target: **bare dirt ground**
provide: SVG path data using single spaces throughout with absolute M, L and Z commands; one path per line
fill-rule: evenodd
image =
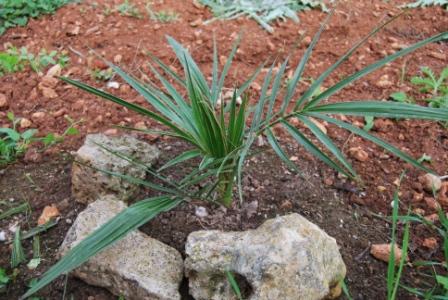
M 345 152 L 352 147 L 362 147 L 369 155 L 365 162 L 353 159 L 352 163 L 364 180 L 365 186 L 359 187 L 338 177 L 336 173 L 317 162 L 301 148 L 296 148 L 285 136 L 282 143 L 289 146 L 289 154 L 299 158 L 299 166 L 312 177 L 311 184 L 285 170 L 271 152 L 267 152 L 251 161 L 246 176 L 246 203 L 258 203 L 253 215 L 247 205 L 226 211 L 209 207 L 210 216 L 204 222 L 194 215 L 195 203 L 183 206 L 159 217 L 143 227 L 144 231 L 181 251 L 188 232 L 204 228 L 238 230 L 256 227 L 267 218 L 291 212 L 300 212 L 336 238 L 348 268 L 347 283 L 354 299 L 383 299 L 385 295 L 386 264 L 371 257 L 368 252 L 370 244 L 389 242 L 390 224 L 378 214 L 389 215 L 396 180 L 405 169 L 406 176 L 401 188 L 402 211 L 409 207 L 423 209 L 428 216 L 435 210 L 414 195 L 423 191 L 417 179 L 421 172 L 407 165 L 375 146 L 328 125 L 328 133 Z M 215 34 L 222 55 L 229 53 L 236 34 L 243 32 L 242 43 L 229 78 L 228 87 L 240 83 L 265 60 L 276 56 L 285 57 L 302 34 L 303 40 L 292 56 L 292 63 L 297 63 L 306 48 L 306 42 L 315 32 L 327 14 L 319 11 L 299 13 L 301 23 L 285 22 L 276 24 L 274 34 L 267 34 L 254 21 L 242 19 L 202 25 L 197 21 L 212 18 L 209 10 L 194 6 L 190 1 L 167 0 L 153 6 L 154 10 L 168 9 L 179 13 L 180 18 L 177 22 L 165 23 L 104 13 L 106 5 L 112 7 L 121 2 L 100 0 L 64 7 L 54 15 L 30 21 L 26 27 L 8 30 L 0 39 L 0 51 L 6 42 L 36 52 L 41 48 L 67 50 L 72 60 L 63 73 L 105 89 L 105 82 L 94 81 L 90 71 L 106 67 L 90 50 L 95 51 L 110 61 L 118 61 L 117 54 L 122 57 L 119 64 L 128 71 L 140 70 L 148 75 L 149 51 L 179 71 L 179 65 L 164 38 L 168 34 L 188 47 L 206 73 L 211 71 L 212 53 L 212 39 Z M 56 251 L 72 221 L 83 207 L 74 202 L 70 194 L 70 151 L 77 150 L 87 133 L 110 131 L 113 125 L 142 126 L 155 129 L 159 125 L 115 105 L 109 104 L 61 82 L 54 88 L 58 97 L 50 99 L 44 97 L 38 87 L 41 77 L 30 70 L 0 77 L 0 92 L 7 96 L 9 106 L 0 111 L 0 124 L 7 123 L 6 112 L 12 111 L 18 116 L 28 118 L 41 133 L 62 131 L 66 126 L 64 115 L 83 122 L 79 127 L 81 134 L 66 140 L 62 145 L 47 151 L 35 161 L 19 162 L 0 171 L 0 200 L 29 201 L 34 212 L 24 222 L 31 227 L 35 226 L 37 218 L 46 205 L 57 204 L 62 215 L 58 225 L 41 236 L 43 263 L 33 272 L 22 266 L 19 275 L 2 299 L 15 299 L 25 291 L 27 282 L 45 271 L 56 259 Z M 385 17 L 398 14 L 404 1 L 340 1 L 333 17 L 315 50 L 304 76 L 316 78 L 354 43 L 367 34 Z M 370 40 L 338 70 L 337 78 L 329 78 L 323 86 L 329 86 L 345 76 L 395 51 L 399 48 L 448 29 L 448 12 L 439 8 L 410 10 Z M 410 90 L 409 77 L 418 73 L 420 66 L 428 66 L 438 72 L 447 64 L 448 42 L 430 45 L 373 73 L 340 92 L 329 101 L 387 99 L 392 92 Z M 448 174 L 448 131 L 440 124 L 424 121 L 392 120 L 388 122 L 377 120 L 372 132 L 417 158 L 425 153 L 432 158 L 430 167 L 440 174 Z M 46 299 L 61 299 L 64 288 L 77 299 L 113 299 L 107 291 L 89 286 L 73 278 L 61 278 L 40 293 Z M 434 233 L 415 229 L 411 237 L 410 259 L 438 259 L 441 249 L 429 250 L 422 247 L 422 241 Z M 174 140 L 148 138 L 164 150 L 163 162 L 185 145 L 173 146 Z M 145 103 L 130 87 L 122 83 L 119 90 L 111 90 L 120 97 L 139 103 Z M 417 286 L 421 280 L 415 269 L 408 267 L 403 282 Z M 9 266 L 10 248 L 2 244 L 0 248 L 0 267 Z M 0 228 L 5 229 L 16 219 L 0 221 Z M 391 83 L 386 86 L 378 83 L 385 75 Z M 258 90 L 252 87 L 253 102 L 257 99 Z M 144 1 L 134 1 L 140 8 L 144 13 Z M 44 117 L 32 118 L 35 112 L 44 112 Z M 411 91 L 411 95 L 419 100 L 424 96 Z M 31 243 L 24 243 L 26 250 L 31 252 Z M 365 122 L 361 119 L 351 118 L 350 122 Z M 400 299 L 413 299 L 408 295 L 402 295 Z

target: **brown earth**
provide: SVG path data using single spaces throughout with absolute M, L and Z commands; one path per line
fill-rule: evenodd
M 354 299 L 385 298 L 386 264 L 377 261 L 368 254 L 369 244 L 388 242 L 390 234 L 389 224 L 376 214 L 389 215 L 396 180 L 403 170 L 407 171 L 401 189 L 401 207 L 404 212 L 409 206 L 421 208 L 428 214 L 435 212 L 423 201 L 416 201 L 414 194 L 423 191 L 417 180 L 421 172 L 388 155 L 378 147 L 328 125 L 328 133 L 347 154 L 351 147 L 361 147 L 369 156 L 364 162 L 353 159 L 352 163 L 366 185 L 362 188 L 338 178 L 336 173 L 317 162 L 300 148 L 295 148 L 285 135 L 282 142 L 290 148 L 288 153 L 299 158 L 299 164 L 312 179 L 308 184 L 295 175 L 286 173 L 272 153 L 267 152 L 251 163 L 246 176 L 246 203 L 258 202 L 257 214 L 249 218 L 245 206 L 224 212 L 220 209 L 209 209 L 210 216 L 204 221 L 194 216 L 194 204 L 185 205 L 156 219 L 143 227 L 144 231 L 182 251 L 184 242 L 189 232 L 203 228 L 238 230 L 256 227 L 266 218 L 294 211 L 305 215 L 337 239 L 349 271 L 347 282 Z M 158 23 L 147 18 L 139 19 L 112 14 L 105 16 L 105 5 L 112 7 L 120 1 L 85 1 L 81 4 L 64 7 L 54 15 L 30 21 L 26 27 L 8 30 L 0 39 L 0 45 L 26 46 L 33 53 L 42 48 L 67 50 L 72 60 L 63 73 L 105 89 L 105 83 L 92 80 L 91 69 L 105 67 L 89 49 L 111 61 L 122 55 L 120 65 L 130 72 L 140 69 L 150 77 L 146 63 L 151 52 L 179 71 L 179 65 L 166 43 L 165 35 L 169 35 L 186 45 L 205 72 L 211 72 L 212 39 L 215 34 L 222 54 L 228 53 L 237 34 L 243 31 L 243 39 L 227 84 L 230 87 L 243 80 L 265 60 L 276 56 L 285 57 L 302 34 L 305 42 L 316 31 L 326 14 L 319 11 L 299 13 L 301 23 L 281 22 L 276 24 L 274 34 L 265 33 L 254 21 L 244 19 L 193 26 L 197 19 L 207 20 L 212 16 L 208 10 L 196 7 L 189 1 L 166 0 L 153 6 L 154 10 L 169 9 L 179 12 L 180 20 L 170 23 Z M 37 87 L 42 78 L 28 70 L 0 78 L 0 93 L 6 94 L 9 106 L 0 110 L 0 125 L 6 122 L 6 112 L 13 111 L 17 116 L 29 118 L 40 132 L 62 132 L 66 126 L 64 115 L 83 122 L 79 127 L 81 134 L 67 139 L 61 146 L 48 150 L 37 163 L 19 162 L 3 170 L 0 179 L 0 200 L 29 201 L 34 213 L 27 218 L 20 217 L 24 228 L 33 227 L 44 206 L 55 203 L 60 205 L 62 217 L 58 225 L 41 236 L 43 263 L 33 273 L 22 267 L 15 283 L 11 284 L 5 299 L 15 299 L 26 290 L 25 282 L 42 273 L 55 261 L 55 252 L 69 226 L 66 219 L 73 221 L 81 207 L 71 200 L 69 171 L 71 163 L 67 152 L 77 150 L 86 133 L 106 130 L 117 124 L 132 126 L 144 120 L 147 127 L 156 128 L 156 124 L 113 104 L 106 103 L 61 82 L 55 88 L 58 98 L 46 99 Z M 340 1 L 327 29 L 323 34 L 306 71 L 305 77 L 317 77 L 353 44 L 368 33 L 385 17 L 398 14 L 404 1 L 376 1 Z M 345 76 L 377 60 L 399 48 L 448 29 L 448 12 L 438 7 L 408 11 L 360 48 L 324 85 L 329 86 Z M 438 73 L 447 64 L 448 42 L 430 45 L 371 74 L 337 94 L 330 101 L 385 99 L 394 91 L 410 91 L 409 78 L 423 66 L 429 66 Z M 430 167 L 440 174 L 448 174 L 448 130 L 439 124 L 423 121 L 393 120 L 389 123 L 376 121 L 373 133 L 418 158 L 425 153 L 433 158 Z M 111 299 L 111 295 L 104 290 L 88 286 L 70 277 L 67 283 L 67 295 L 73 294 L 75 299 Z M 424 239 L 435 234 L 416 228 L 412 236 L 410 259 L 437 259 L 441 251 L 428 251 L 421 247 Z M 61 299 L 65 281 L 61 278 L 41 293 L 47 299 Z M 144 100 L 123 83 L 119 90 L 111 90 L 118 96 L 139 103 Z M 156 142 L 170 158 L 176 151 L 172 141 L 162 139 Z M 404 281 L 410 285 L 421 282 L 416 269 L 407 268 Z M 0 267 L 9 266 L 9 249 L 3 243 L 0 248 Z M 302 42 L 292 57 L 295 64 L 306 49 Z M 14 220 L 0 221 L 0 229 L 7 229 Z M 377 83 L 385 74 L 390 82 L 385 86 Z M 31 118 L 34 112 L 45 112 L 45 118 Z M 143 12 L 145 1 L 133 1 Z M 411 95 L 419 100 L 425 96 L 411 91 Z M 252 88 L 253 102 L 257 99 L 257 90 Z M 31 251 L 31 242 L 25 242 L 26 251 Z M 364 122 L 357 118 L 349 118 L 351 122 Z M 35 185 L 25 178 L 28 173 Z

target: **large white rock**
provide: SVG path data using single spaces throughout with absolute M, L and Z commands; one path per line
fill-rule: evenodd
M 73 274 L 89 284 L 106 288 L 116 295 L 122 295 L 128 300 L 141 300 L 145 299 L 170 300 L 181 299 L 178 290 L 183 277 L 183 261 L 181 255 L 177 250 L 154 239 L 139 231 L 133 231 L 112 246 L 94 256 L 87 262 L 73 271 Z M 79 214 L 75 222 L 68 232 L 60 250 L 62 255 L 126 207 L 124 203 L 110 196 L 105 196 L 89 205 L 84 211 Z
M 146 175 L 145 170 L 101 147 L 102 146 L 110 150 L 126 156 L 132 157 L 146 165 L 151 166 L 159 156 L 159 151 L 157 148 L 128 135 L 124 135 L 119 137 L 112 137 L 101 134 L 92 134 L 86 136 L 84 145 L 76 152 L 72 169 L 72 194 L 78 202 L 85 203 L 89 203 L 95 200 L 101 195 L 114 194 L 120 199 L 126 202 L 138 192 L 138 185 L 132 183 L 125 179 L 107 174 L 99 170 L 104 170 L 140 179 L 144 179 Z
M 245 278 L 251 289 L 251 294 L 245 296 L 250 300 L 265 300 L 280 299 L 284 300 L 321 299 L 332 296 L 338 288 L 338 283 L 345 277 L 346 268 L 338 249 L 335 239 L 329 236 L 317 226 L 298 214 L 292 214 L 267 221 L 255 230 L 240 232 L 200 231 L 194 232 L 189 235 L 186 246 L 185 274 L 189 278 L 190 294 L 197 300 L 221 300 L 236 299 L 234 294 L 226 277 L 226 270 Z

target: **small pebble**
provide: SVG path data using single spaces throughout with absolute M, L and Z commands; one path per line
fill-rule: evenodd
M 0 242 L 2 242 L 6 241 L 6 235 L 5 231 L 0 231 Z
M 115 89 L 119 89 L 120 85 L 118 82 L 114 81 L 109 81 L 107 84 L 107 88 Z
M 208 213 L 206 208 L 201 206 L 197 206 L 199 207 L 196 207 L 195 211 L 195 215 L 200 218 L 203 218 L 208 216 Z

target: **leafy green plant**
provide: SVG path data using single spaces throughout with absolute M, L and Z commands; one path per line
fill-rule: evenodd
M 66 136 L 75 135 L 79 133 L 75 126 L 82 121 L 74 121 L 68 117 L 65 118 L 69 123 L 69 125 L 62 135 L 58 135 L 53 133 L 50 133 L 43 137 L 35 137 L 38 132 L 38 129 L 30 129 L 20 132 L 17 130 L 17 126 L 21 119 L 15 117 L 13 113 L 11 111 L 6 115 L 12 124 L 12 128 L 0 128 L 0 166 L 13 162 L 25 153 L 31 143 L 39 142 L 43 143 L 44 147 L 47 148 L 63 141 Z
M 133 4 L 128 1 L 130 0 L 124 0 L 124 2 L 120 4 L 115 7 L 116 11 L 118 11 L 120 15 L 125 16 L 137 18 L 142 18 L 142 15 L 138 8 Z
M 336 145 L 315 123 L 312 119 L 323 121 L 349 131 L 379 145 L 405 161 L 428 172 L 432 172 L 404 152 L 352 124 L 333 118 L 332 114 L 381 117 L 396 117 L 448 121 L 448 109 L 437 109 L 410 104 L 379 101 L 350 101 L 339 103 L 325 103 L 324 101 L 348 85 L 394 60 L 430 43 L 448 38 L 448 32 L 438 34 L 388 56 L 345 78 L 316 95 L 316 89 L 370 37 L 379 31 L 386 23 L 372 31 L 368 36 L 358 42 L 313 82 L 304 93 L 296 97 L 296 91 L 308 60 L 325 26 L 321 26 L 293 73 L 292 78 L 284 88 L 282 84 L 289 57 L 282 63 L 277 73 L 273 71 L 278 62 L 273 62 L 264 78 L 258 101 L 251 108 L 246 90 L 262 70 L 262 65 L 245 81 L 235 89 L 231 101 L 217 106 L 228 73 L 238 46 L 236 42 L 221 72 L 218 70 L 219 62 L 216 41 L 213 46 L 213 60 L 211 82 L 207 81 L 188 51 L 174 39 L 168 37 L 168 41 L 183 68 L 185 76 L 181 76 L 155 57 L 149 66 L 164 88 L 160 89 L 153 83 L 143 83 L 116 66 L 109 64 L 119 76 L 142 95 L 151 106 L 152 110 L 132 103 L 76 80 L 68 78 L 61 78 L 66 82 L 104 99 L 115 103 L 155 120 L 167 128 L 163 131 L 150 131 L 179 139 L 190 145 L 190 149 L 167 163 L 157 171 L 128 156 L 103 148 L 145 170 L 154 177 L 155 181 L 145 181 L 104 170 L 108 174 L 120 177 L 158 191 L 159 195 L 135 203 L 117 215 L 73 248 L 57 263 L 46 272 L 38 283 L 23 296 L 30 296 L 59 276 L 75 268 L 103 249 L 161 213 L 172 209 L 184 201 L 197 200 L 209 201 L 231 207 L 233 199 L 233 187 L 236 182 L 239 196 L 242 201 L 242 176 L 246 158 L 256 153 L 251 148 L 258 137 L 265 134 L 273 151 L 293 170 L 299 169 L 287 156 L 274 132 L 273 127 L 281 127 L 301 146 L 329 166 L 352 179 L 359 177 Z M 196 169 L 175 181 L 164 175 L 164 170 L 193 158 L 200 158 Z M 293 118 L 303 123 L 307 131 L 295 127 L 291 122 Z M 186 90 L 186 97 L 172 84 L 170 80 Z M 308 135 L 313 135 L 321 144 L 314 143 Z M 241 95 L 242 103 L 238 106 L 236 101 Z
M 365 124 L 363 128 L 363 130 L 368 131 L 369 131 L 373 128 L 374 124 L 374 117 L 372 116 L 366 116 L 364 117 L 365 121 Z
M 423 76 L 416 76 L 411 79 L 411 81 L 413 84 L 421 86 L 420 91 L 425 93 L 429 92 L 435 95 L 448 93 L 448 82 L 445 81 L 448 79 L 448 67 L 444 68 L 441 72 L 438 78 L 434 73 L 429 67 L 422 67 L 421 69 Z
M 17 125 L 20 121 L 20 119 L 15 118 L 14 114 L 10 112 L 7 115 L 8 119 L 12 122 L 12 128 L 0 128 L 0 166 L 11 162 L 15 161 L 17 157 L 23 155 L 28 147 L 37 131 L 36 129 L 29 129 L 20 134 L 16 129 Z
M 0 52 L 0 76 L 2 76 L 5 74 L 20 71 L 23 69 L 23 64 L 20 63 L 20 59 L 18 55 L 14 55 L 9 53 L 4 52 Z
M 411 83 L 415 85 L 420 86 L 420 91 L 426 93 L 431 93 L 431 98 L 427 99 L 429 106 L 437 108 L 448 108 L 448 67 L 445 67 L 441 72 L 438 78 L 431 69 L 427 67 L 421 67 L 422 76 L 416 76 L 411 79 Z
M 438 76 L 428 67 L 421 67 L 422 76 L 415 76 L 411 78 L 411 83 L 415 85 L 420 87 L 419 91 L 424 93 L 432 95 L 424 100 L 428 102 L 430 107 L 437 108 L 448 108 L 448 67 L 445 67 Z M 406 93 L 402 92 L 396 92 L 390 95 L 391 100 L 403 103 L 413 103 L 414 101 L 412 98 L 408 97 Z M 443 122 L 444 126 L 448 126 L 448 122 Z
M 108 81 L 113 77 L 114 73 L 114 70 L 113 72 L 112 68 L 108 68 L 104 70 L 98 69 L 94 69 L 91 73 L 92 78 L 98 81 Z
M 319 8 L 326 10 L 325 6 L 321 0 L 237 0 L 199 0 L 202 4 L 210 7 L 216 18 L 225 19 L 234 19 L 246 15 L 260 24 L 263 28 L 269 32 L 273 32 L 275 30 L 268 24 L 277 19 L 284 19 L 289 18 L 298 23 L 297 11 L 307 10 L 313 8 Z M 214 19 L 206 22 L 207 23 L 216 20 Z
M 6 287 L 10 280 L 10 277 L 6 274 L 6 270 L 0 267 L 0 293 L 2 293 L 6 288 Z
M 423 154 L 417 161 L 420 163 L 426 162 L 431 163 L 432 159 L 433 158 L 425 153 L 423 153 Z
M 17 26 L 25 26 L 30 18 L 35 18 L 43 14 L 51 14 L 55 12 L 58 8 L 73 1 L 71 0 L 35 0 L 31 1 L 27 0 L 2 0 L 0 7 L 0 36 L 9 28 Z
M 33 71 L 37 72 L 41 72 L 46 67 L 58 64 L 62 67 L 66 66 L 69 61 L 69 58 L 66 52 L 64 51 L 59 52 L 55 50 L 49 52 L 45 49 L 41 49 L 37 55 L 29 52 L 26 47 L 21 47 L 19 50 L 15 47 L 10 47 L 4 52 L 0 52 L 0 76 L 10 73 L 21 71 L 27 66 L 30 66 Z
M 415 102 L 412 98 L 408 97 L 408 95 L 404 92 L 395 92 L 390 95 L 390 99 L 397 102 L 404 103 L 413 103 Z
M 418 7 L 437 6 L 448 7 L 448 0 L 418 0 L 414 2 L 406 5 L 407 7 L 414 8 Z
M 164 23 L 167 23 L 177 21 L 179 17 L 179 14 L 175 12 L 170 10 L 166 10 L 154 11 L 152 8 L 150 3 L 147 3 L 145 7 L 148 14 L 152 20 Z
M 167 23 L 176 21 L 179 19 L 179 15 L 175 12 L 171 11 L 167 11 L 163 10 L 155 12 L 151 10 L 148 10 L 149 15 L 152 20 L 164 23 Z

